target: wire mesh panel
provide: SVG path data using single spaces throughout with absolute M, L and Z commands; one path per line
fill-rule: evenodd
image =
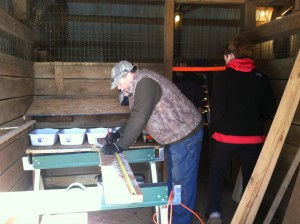
M 91 1 L 77 0 L 61 0 L 43 1 L 35 0 L 32 14 L 33 18 L 32 24 L 35 35 L 35 49 L 37 53 L 36 61 L 43 60 L 50 61 L 57 60 L 62 61 L 85 62 L 113 62 L 125 59 L 140 62 L 163 62 L 164 1 L 158 0 L 132 0 L 128 1 L 110 0 L 95 0 Z
M 190 66 L 212 66 L 224 64 L 222 51 L 228 41 L 239 33 L 240 29 L 240 5 L 221 5 L 197 4 L 179 3 L 175 5 L 175 15 L 181 16 L 175 22 L 175 32 L 174 36 L 175 38 L 174 53 L 175 57 L 184 58 Z
M 32 41 L 29 35 L 30 30 L 28 28 L 17 22 L 12 23 L 13 19 L 12 18 L 12 1 L 5 0 L 7 1 L 0 1 L 0 19 L 1 17 L 0 24 L 0 62 L 9 63 L 14 63 L 15 59 L 19 58 L 27 60 L 31 60 L 32 52 Z M 5 55 L 13 56 L 8 60 Z
M 31 23 L 35 41 L 34 48 L 34 59 L 38 61 L 61 61 L 84 62 L 114 62 L 124 59 L 136 62 L 153 62 L 162 63 L 164 55 L 164 30 L 165 0 L 46 0 L 33 0 Z M 176 0 L 174 13 L 177 17 L 174 29 L 174 57 L 183 58 L 188 61 L 188 66 L 214 66 L 223 65 L 222 50 L 228 41 L 240 33 L 242 4 L 204 4 L 200 1 L 193 3 Z M 296 50 L 292 48 L 298 40 L 294 34 L 285 34 L 285 37 L 279 37 L 271 42 L 261 43 L 257 46 L 257 59 L 267 59 L 287 57 L 287 54 L 292 56 Z M 258 7 L 264 9 L 262 0 Z M 282 11 L 281 7 L 271 12 Z

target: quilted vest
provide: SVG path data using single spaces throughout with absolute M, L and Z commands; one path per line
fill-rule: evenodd
M 146 78 L 150 78 L 156 81 L 160 86 L 162 90 L 162 97 L 156 105 L 146 125 L 145 130 L 160 144 L 166 145 L 180 140 L 186 136 L 194 130 L 199 124 L 201 120 L 201 116 L 191 101 L 188 100 L 175 85 L 171 81 L 164 77 L 152 71 L 145 69 L 141 70 L 137 70 L 133 79 L 128 89 L 132 94 L 129 98 L 129 106 L 131 111 L 134 104 L 134 99 L 135 89 L 137 84 L 141 79 Z

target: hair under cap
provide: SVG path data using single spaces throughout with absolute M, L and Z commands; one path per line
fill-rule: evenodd
M 125 60 L 121 61 L 114 66 L 111 73 L 111 78 L 112 82 L 111 89 L 112 89 L 116 88 L 118 84 L 120 79 L 126 75 L 134 68 L 134 65 L 131 63 Z

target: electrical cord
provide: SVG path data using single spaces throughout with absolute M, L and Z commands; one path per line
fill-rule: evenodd
M 170 207 L 170 212 L 169 221 L 168 219 L 169 224 L 173 223 L 172 222 L 172 218 L 173 206 L 172 201 L 173 191 L 171 191 L 168 201 L 167 205 L 167 209 L 169 212 L 169 205 Z M 205 224 L 204 222 L 199 215 L 192 210 L 182 203 L 180 203 L 180 205 L 189 211 L 194 215 L 195 215 L 198 220 L 199 220 L 201 224 Z M 157 213 L 156 211 L 153 215 L 153 222 L 156 224 L 157 224 L 159 223 L 155 221 L 156 219 Z

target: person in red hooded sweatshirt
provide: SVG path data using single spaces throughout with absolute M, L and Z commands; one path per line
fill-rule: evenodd
M 238 37 L 229 42 L 224 50 L 224 58 L 226 65 L 226 70 L 218 74 L 214 77 L 213 88 L 211 96 L 211 115 L 210 128 L 212 135 L 212 151 L 210 164 L 208 185 L 209 199 L 206 214 L 209 219 L 208 224 L 222 224 L 221 209 L 221 205 L 224 177 L 230 165 L 233 156 L 237 151 L 240 156 L 241 165 L 243 180 L 243 190 L 245 190 L 260 153 L 265 140 L 263 125 L 264 121 L 274 116 L 276 109 L 276 103 L 273 91 L 267 76 L 256 70 L 253 58 L 253 45 L 245 39 Z

